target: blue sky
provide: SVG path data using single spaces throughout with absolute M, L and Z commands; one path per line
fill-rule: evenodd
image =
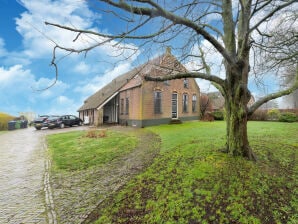
M 130 60 L 124 61 L 112 66 L 113 59 L 108 63 L 101 62 L 107 57 L 107 53 L 112 54 L 109 46 L 105 46 L 88 53 L 88 56 L 74 54 L 64 58 L 62 54 L 58 53 L 58 58 L 62 58 L 59 62 L 59 80 L 55 86 L 45 91 L 37 91 L 45 88 L 53 83 L 55 79 L 55 73 L 53 67 L 49 66 L 52 59 L 52 52 L 53 44 L 50 40 L 54 40 L 61 44 L 68 46 L 75 46 L 70 40 L 74 39 L 74 34 L 69 32 L 59 30 L 45 25 L 43 21 L 65 24 L 71 24 L 79 28 L 86 29 L 96 29 L 95 26 L 101 25 L 101 29 L 105 29 L 104 24 L 102 23 L 100 14 L 91 11 L 85 1 L 59 0 L 61 1 L 41 0 L 0 0 L 0 85 L 0 111 L 15 115 L 21 112 L 33 111 L 37 114 L 67 114 L 65 113 L 77 114 L 77 110 L 83 103 L 85 99 L 115 77 L 133 68 Z
M 0 111 L 15 115 L 21 112 L 27 112 L 31 111 L 37 114 L 77 114 L 77 110 L 83 103 L 85 99 L 117 76 L 131 69 L 140 62 L 139 56 L 141 51 L 134 43 L 130 45 L 138 50 L 138 54 L 128 60 L 116 60 L 120 63 L 115 64 L 115 58 L 109 56 L 117 53 L 110 45 L 102 46 L 88 53 L 87 58 L 82 54 L 75 54 L 65 57 L 59 51 L 57 55 L 59 59 L 59 79 L 55 86 L 44 91 L 37 91 L 51 85 L 55 79 L 55 73 L 53 67 L 49 66 L 52 59 L 53 40 L 60 44 L 71 47 L 80 47 L 88 45 L 92 40 L 85 37 L 75 43 L 71 41 L 75 38 L 75 34 L 44 25 L 44 21 L 74 26 L 81 29 L 92 29 L 98 31 L 108 30 L 110 32 L 117 29 L 121 26 L 111 19 L 106 17 L 104 22 L 102 16 L 97 12 L 91 10 L 85 1 L 79 0 L 61 0 L 57 1 L 47 0 L 0 0 Z M 216 90 L 207 83 L 199 80 L 199 85 L 204 92 Z M 220 63 L 220 59 L 215 60 L 215 56 L 211 54 L 212 61 Z M 257 91 L 254 86 L 252 91 Z M 160 51 L 155 54 L 163 53 Z

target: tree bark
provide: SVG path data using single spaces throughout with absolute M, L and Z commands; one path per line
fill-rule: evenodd
M 247 129 L 248 111 L 247 105 L 250 99 L 251 95 L 248 89 L 247 82 L 248 84 L 249 62 L 249 58 L 245 56 L 244 61 L 236 63 L 234 66 L 226 65 L 226 72 L 227 80 L 225 88 L 225 107 L 226 117 L 227 131 L 226 148 L 226 152 L 234 156 L 240 156 L 248 158 L 250 160 L 256 160 L 255 156 L 249 144 L 248 137 Z
M 247 108 L 245 103 L 238 103 L 235 99 L 226 100 L 225 106 L 226 114 L 227 133 L 226 146 L 226 152 L 234 156 L 240 156 L 248 158 L 250 160 L 255 160 L 256 158 L 249 145 L 247 130 Z

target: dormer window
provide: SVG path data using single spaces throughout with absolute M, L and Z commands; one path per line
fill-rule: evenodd
M 189 86 L 189 84 L 188 79 L 185 78 L 183 82 L 184 84 L 184 88 L 188 88 Z

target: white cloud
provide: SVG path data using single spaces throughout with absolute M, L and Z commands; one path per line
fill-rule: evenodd
M 76 115 L 76 112 L 79 107 L 81 104 L 81 102 L 75 100 L 68 97 L 64 95 L 61 95 L 54 99 L 52 99 L 50 103 L 55 106 L 52 107 L 48 109 L 47 113 L 49 114 L 56 115 L 71 114 Z
M 72 32 L 45 25 L 44 21 L 66 25 L 81 29 L 87 29 L 92 27 L 92 19 L 98 16 L 88 9 L 87 1 L 73 1 L 65 0 L 57 1 L 21 0 L 22 4 L 28 11 L 22 13 L 20 17 L 16 19 L 17 29 L 19 33 L 23 36 L 23 43 L 25 47 L 24 53 L 31 58 L 36 58 L 51 54 L 54 43 L 49 40 L 52 40 L 67 47 L 79 47 L 87 44 L 80 41 L 73 42 L 72 40 L 75 38 L 76 34 Z
M 55 79 L 41 78 L 38 80 L 31 86 L 34 92 L 40 97 L 45 99 L 50 98 L 58 97 L 58 96 L 66 91 L 69 87 L 69 85 L 59 80 L 56 81 L 55 85 L 50 88 L 47 87 L 51 86 L 55 81 Z
M 206 62 L 210 67 L 211 71 L 211 75 L 214 75 L 220 77 L 224 79 L 225 77 L 225 71 L 224 67 L 222 63 L 223 60 L 221 54 L 217 52 L 214 48 L 208 41 L 204 40 L 201 44 L 200 46 L 204 52 L 205 55 L 204 55 Z M 211 92 L 218 91 L 211 83 L 211 82 L 206 80 L 200 79 L 196 79 L 197 82 L 200 88 L 201 92 Z M 202 68 L 202 62 L 196 58 L 191 58 L 184 66 L 190 71 L 194 71 L 198 70 Z M 192 54 L 197 55 L 199 54 L 199 45 L 195 45 L 192 50 Z M 199 71 L 204 72 L 204 69 Z
M 74 71 L 81 74 L 86 75 L 89 71 L 90 73 L 91 68 L 90 67 L 86 62 L 82 61 L 80 62 L 74 67 Z
M 28 84 L 32 82 L 34 79 L 34 77 L 29 70 L 23 69 L 23 66 L 21 65 L 15 65 L 13 66 L 8 68 L 0 67 L 0 85 L 1 89 L 7 87 L 12 87 L 10 86 L 14 85 L 19 88 L 15 88 L 14 91 L 15 91 L 19 90 L 22 85 L 18 85 L 24 83 L 24 84 Z
M 0 38 L 0 57 L 4 56 L 8 53 L 7 52 L 5 48 L 5 43 L 4 39 Z
M 59 105 L 60 103 L 60 105 L 73 103 L 73 100 L 70 99 L 65 96 L 62 95 L 60 96 L 56 99 L 56 101 Z
M 131 63 L 127 62 L 129 63 L 123 63 L 117 66 L 111 70 L 106 70 L 103 75 L 99 75 L 88 81 L 85 85 L 76 87 L 75 90 L 77 92 L 81 93 L 86 97 L 94 93 L 110 82 L 115 78 L 120 75 L 125 74 L 123 73 L 127 72 L 132 69 Z
M 119 75 L 131 69 L 131 64 L 139 54 L 138 49 L 133 45 L 126 44 L 127 50 L 122 52 L 118 49 L 123 48 L 124 44 L 112 41 L 93 50 L 88 53 L 86 58 L 82 62 L 82 55 L 72 54 L 59 63 L 59 79 L 55 85 L 49 89 L 42 91 L 38 91 L 51 85 L 55 80 L 45 76 L 41 78 L 49 69 L 47 66 L 51 59 L 54 44 L 51 40 L 64 46 L 80 48 L 96 43 L 99 39 L 89 35 L 81 35 L 76 42 L 72 42 L 77 37 L 75 33 L 50 26 L 44 24 L 45 21 L 56 23 L 82 29 L 96 30 L 93 25 L 94 20 L 100 19 L 100 15 L 95 13 L 89 9 L 87 1 L 59 0 L 17 0 L 27 10 L 15 19 L 16 23 L 16 29 L 19 33 L 22 40 L 22 46 L 18 46 L 14 49 L 20 49 L 13 52 L 7 52 L 4 44 L 11 40 L 5 40 L 0 37 L 0 55 L 1 59 L 0 66 L 0 100 L 2 104 L 0 110 L 9 110 L 13 113 L 27 109 L 32 109 L 39 114 L 61 114 L 74 112 L 82 103 L 83 99 L 93 93 Z M 112 68 L 116 61 L 121 62 L 123 59 L 124 63 Z M 57 53 L 57 60 L 61 60 L 61 51 Z M 73 76 L 73 73 L 81 74 L 85 77 Z M 109 62 L 107 64 L 99 63 L 103 61 Z M 126 58 L 131 55 L 134 55 L 127 60 Z M 45 68 L 41 65 L 46 64 Z M 110 54 L 113 58 L 108 57 Z M 44 60 L 48 60 L 47 64 Z

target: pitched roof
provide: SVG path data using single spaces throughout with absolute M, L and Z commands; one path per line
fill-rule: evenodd
M 97 108 L 116 92 L 132 78 L 138 73 L 138 68 L 136 68 L 124 74 L 117 77 L 105 86 L 96 92 L 85 100 L 84 103 L 78 110 L 79 111 L 90 109 L 94 109 Z
M 80 111 L 97 108 L 105 102 L 123 87 L 127 88 L 125 85 L 133 78 L 138 75 L 142 77 L 146 75 L 155 76 L 163 74 L 172 74 L 178 71 L 185 71 L 185 69 L 172 54 L 168 51 L 166 53 L 153 59 L 134 69 L 128 72 L 117 77 L 105 86 L 96 92 L 85 100 L 83 105 L 77 110 Z M 138 80 L 138 85 L 140 85 L 140 79 L 136 79 Z

